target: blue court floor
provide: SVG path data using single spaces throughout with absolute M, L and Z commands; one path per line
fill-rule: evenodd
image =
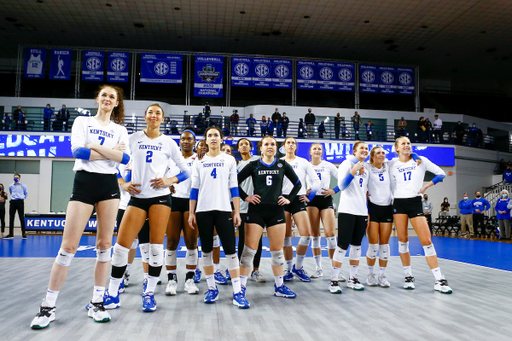
M 506 243 L 477 240 L 472 240 L 434 236 L 432 239 L 439 257 L 445 259 L 472 264 L 503 270 L 512 271 L 512 243 Z M 23 241 L 19 235 L 10 240 L 0 240 L 0 257 L 55 257 L 59 249 L 62 238 L 62 235 L 35 235 Z M 95 236 L 82 236 L 76 257 L 97 257 L 94 250 Z M 410 251 L 412 256 L 423 256 L 423 250 L 417 237 L 410 237 Z M 397 237 L 391 237 L 390 242 L 391 256 L 398 256 L 398 242 Z M 271 257 L 268 245 L 268 238 L 264 237 L 263 242 L 264 247 L 262 257 Z M 186 248 L 182 239 L 178 248 L 178 257 L 185 257 Z M 322 252 L 324 257 L 328 257 L 325 238 L 322 238 Z M 362 245 L 362 255 L 365 256 L 368 243 L 365 236 Z M 293 237 L 293 245 L 297 245 L 300 237 Z M 308 249 L 307 256 L 312 257 L 311 249 Z

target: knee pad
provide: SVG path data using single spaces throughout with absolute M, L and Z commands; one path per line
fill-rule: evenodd
M 430 245 L 423 246 L 424 252 L 426 257 L 433 256 L 437 255 L 433 244 L 428 244 Z
M 139 240 L 137 239 L 135 239 L 132 244 L 130 249 L 137 249 L 139 242 Z
M 357 246 L 351 245 L 349 253 L 349 259 L 352 260 L 360 260 L 361 254 L 361 246 Z
M 336 237 L 334 236 L 330 237 L 327 237 L 327 245 L 328 249 L 336 249 L 337 245 Z
M 387 261 L 389 257 L 389 244 L 382 244 L 384 245 L 379 245 L 379 259 L 385 261 Z
M 292 247 L 292 237 L 285 237 L 284 242 L 284 247 Z
M 276 251 L 271 251 L 271 255 L 272 259 L 271 264 L 274 266 L 283 266 L 285 262 L 284 258 L 284 254 L 283 250 L 278 250 Z
M 97 258 L 97 262 L 100 262 L 105 263 L 110 261 L 111 259 L 111 248 L 107 248 L 109 249 L 96 249 Z
M 313 248 L 317 248 L 315 249 L 321 248 L 321 237 L 311 237 L 311 247 Z
M 176 266 L 177 264 L 177 259 L 176 250 L 166 250 L 165 257 L 165 265 L 168 266 Z
M 203 267 L 212 266 L 213 266 L 213 253 L 211 252 L 204 252 L 203 250 L 202 255 L 202 263 Z
M 408 240 L 407 242 L 400 242 L 399 240 L 399 253 L 408 253 L 409 251 L 409 244 Z
M 377 244 L 369 244 L 366 256 L 370 259 L 375 259 L 379 250 L 379 245 Z
M 62 266 L 67 266 L 68 268 L 70 264 L 75 255 L 76 254 L 70 253 L 65 251 L 61 248 L 59 251 L 55 261 L 56 261 L 56 263 Z
M 239 261 L 238 256 L 235 252 L 234 254 L 226 255 L 227 265 L 229 271 L 239 269 Z
M 128 261 L 128 254 L 130 249 L 124 247 L 116 243 L 113 248 L 114 250 L 112 260 L 112 265 L 116 267 L 122 267 L 127 265 Z
M 141 253 L 142 261 L 145 263 L 149 263 L 149 254 L 150 244 L 148 243 L 143 243 L 138 245 Z
M 250 248 L 246 246 L 244 246 L 244 247 L 240 261 L 240 264 L 247 268 L 252 268 L 255 255 L 257 251 Z
M 186 265 L 188 265 L 192 266 L 197 265 L 198 256 L 198 252 L 197 249 L 189 249 L 187 250 L 186 259 Z
M 163 244 L 150 244 L 150 252 L 149 257 L 150 261 L 149 264 L 150 265 L 154 267 L 161 267 L 163 264 L 163 259 L 164 251 Z
M 309 246 L 310 241 L 311 237 L 309 236 L 301 236 L 298 244 L 304 246 Z
M 342 249 L 341 248 L 337 246 L 335 249 L 334 255 L 333 256 L 333 260 L 337 262 L 342 263 L 344 259 L 346 252 L 346 250 Z
M 214 235 L 216 236 L 213 236 L 213 245 L 214 249 L 216 247 L 220 247 L 220 237 L 218 235 Z

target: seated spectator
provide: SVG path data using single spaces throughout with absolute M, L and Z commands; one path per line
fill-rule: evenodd
M 450 205 L 446 196 L 441 204 L 441 215 L 446 216 L 448 216 L 449 215 Z
M 512 165 L 510 164 L 508 164 L 506 169 L 503 173 L 503 183 L 504 185 L 508 185 L 512 184 Z
M 499 226 L 500 234 L 500 238 L 505 240 L 510 239 L 511 235 L 511 222 L 510 209 L 509 207 L 511 199 L 508 196 L 508 191 L 504 189 L 501 193 L 501 198 L 497 200 L 495 207 L 496 212 Z
M 468 193 L 464 193 L 463 198 L 459 203 L 460 214 L 461 218 L 461 233 L 462 237 L 467 237 L 466 225 L 469 226 L 470 236 L 474 238 L 473 224 L 472 207 L 472 203 L 469 199 Z

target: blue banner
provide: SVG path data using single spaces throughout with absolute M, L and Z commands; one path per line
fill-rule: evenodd
M 269 59 L 253 58 L 253 72 L 252 87 L 259 87 L 270 88 L 272 84 L 272 61 Z
M 27 48 L 25 49 L 24 72 L 24 77 L 27 78 L 40 78 L 38 79 L 44 78 L 44 74 L 45 70 L 44 65 L 46 57 L 46 49 Z
M 51 54 L 50 67 L 50 71 L 49 78 L 59 80 L 69 80 L 71 72 L 71 64 L 72 50 L 52 50 Z
M 338 90 L 342 91 L 353 92 L 355 88 L 355 64 L 349 63 L 337 63 L 337 74 L 338 80 L 337 84 L 338 86 Z
M 82 76 L 82 81 L 98 81 L 102 82 L 104 78 L 104 69 L 103 65 L 104 61 L 104 51 L 84 51 L 83 59 Z
M 364 65 L 360 65 L 360 92 L 367 93 L 377 93 L 379 89 L 380 74 L 377 66 Z
M 72 157 L 71 146 L 71 136 L 55 135 L 19 135 L 15 134 L 3 135 L 0 135 L 0 156 L 18 156 L 41 157 Z
M 251 86 L 252 78 L 252 58 L 236 57 L 232 57 L 232 65 L 231 84 L 232 86 L 247 87 Z
M 292 89 L 292 60 L 272 59 L 273 67 L 272 65 L 273 71 L 272 88 L 277 88 Z
M 318 78 L 317 82 L 319 90 L 337 90 L 337 71 L 336 64 L 327 62 L 318 62 L 317 65 L 318 74 Z
M 409 95 L 414 95 L 415 89 L 415 76 L 414 78 L 415 73 L 413 68 L 397 68 L 397 90 L 398 94 Z
M 317 69 L 316 62 L 312 61 L 297 61 L 297 89 L 317 89 Z
M 107 82 L 128 82 L 129 70 L 129 58 L 130 56 L 129 52 L 109 52 L 108 59 Z
M 396 94 L 397 87 L 396 82 L 396 69 L 393 67 L 379 66 L 380 79 L 379 90 L 380 93 L 389 94 Z
M 145 83 L 182 84 L 183 64 L 183 56 L 175 54 L 153 54 L 141 53 L 141 67 L 140 82 Z
M 194 90 L 194 96 L 199 97 L 223 97 L 223 56 L 195 56 L 195 67 Z
M 58 217 L 49 217 L 46 215 L 41 216 L 25 215 L 25 225 L 27 231 L 63 231 L 65 226 L 66 218 L 57 216 Z M 90 218 L 88 222 L 85 227 L 85 231 L 97 231 L 97 218 Z

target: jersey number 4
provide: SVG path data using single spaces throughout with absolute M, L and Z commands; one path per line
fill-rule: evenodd
M 216 168 L 214 168 L 211 173 L 211 175 L 215 180 L 217 176 L 217 173 Z

